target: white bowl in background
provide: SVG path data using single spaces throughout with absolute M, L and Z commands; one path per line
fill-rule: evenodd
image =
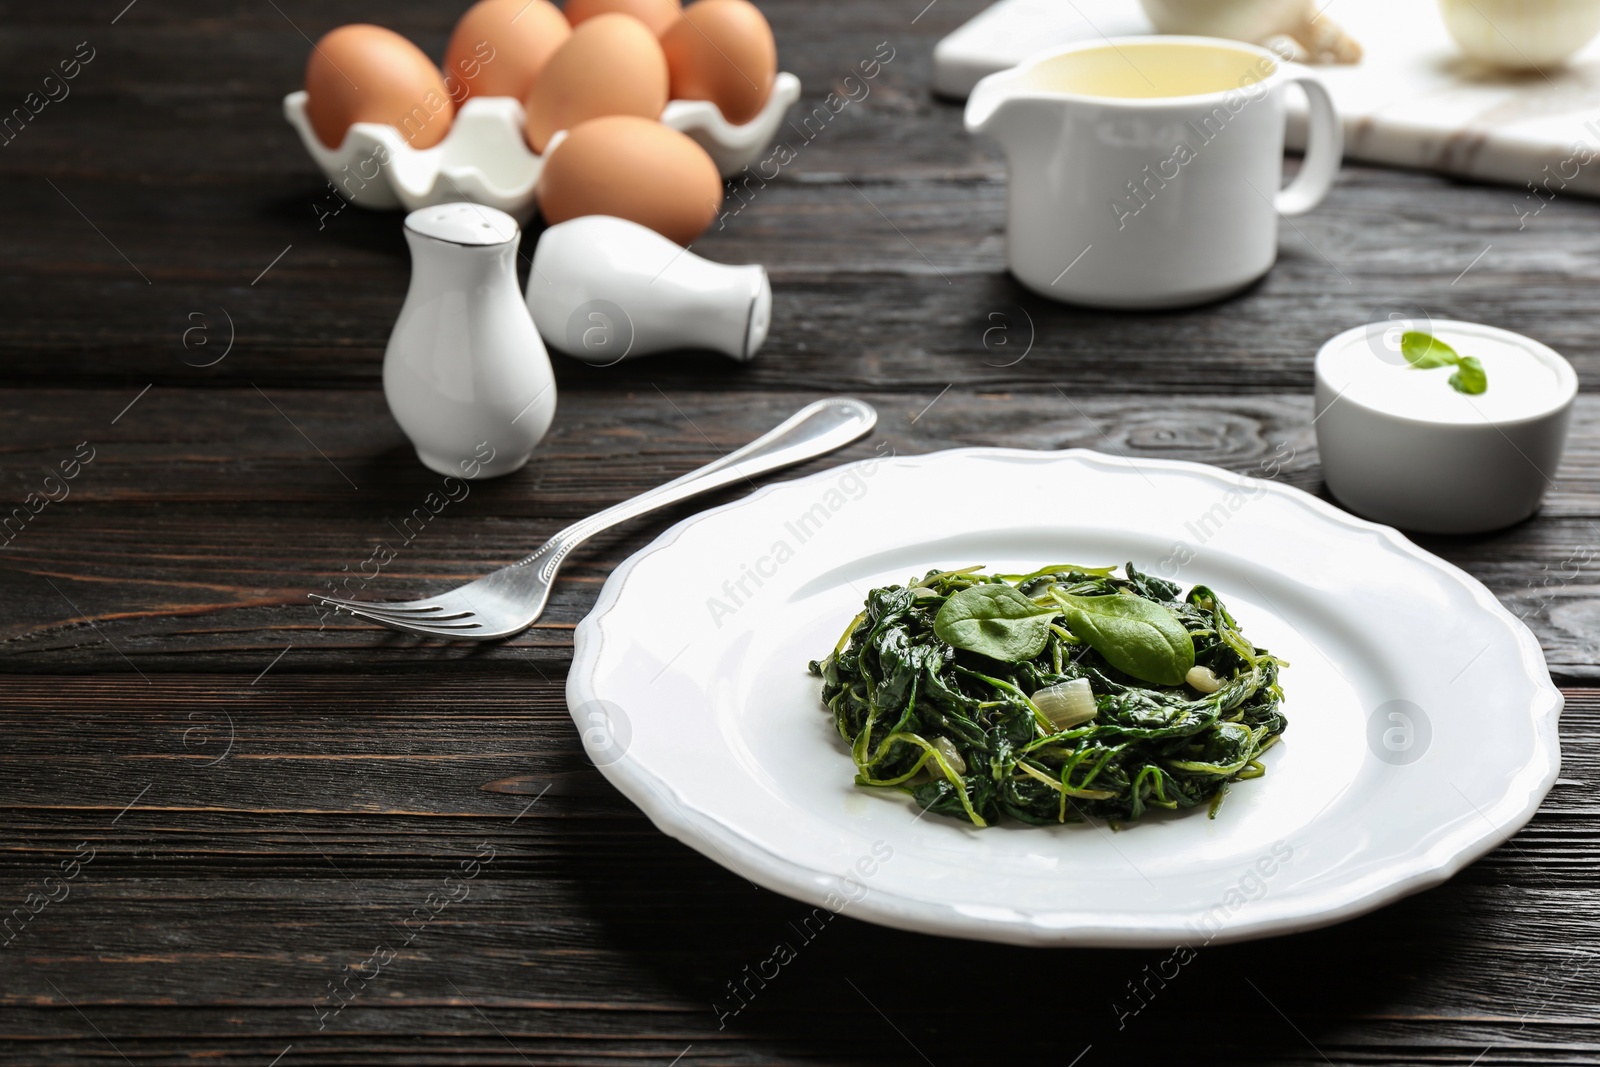
M 1405 529 L 1442 534 L 1476 533 L 1501 528 L 1526 519 L 1538 509 L 1559 465 L 1578 382 L 1572 366 L 1554 350 L 1525 336 L 1490 326 L 1452 320 L 1432 320 L 1425 330 L 1463 355 L 1480 359 L 1489 384 L 1483 395 L 1466 395 L 1448 385 L 1451 368 L 1413 369 L 1399 352 L 1400 327 L 1390 321 L 1347 329 L 1323 345 L 1315 360 L 1315 425 L 1326 484 L 1334 496 L 1358 514 Z
M 1559 65 L 1582 48 L 1600 32 L 1600 0 L 1440 0 L 1440 10 L 1445 27 L 1466 55 L 1504 68 L 1530 70 Z
M 474 97 L 460 107 L 444 140 L 425 151 L 411 147 L 397 128 L 383 123 L 354 123 L 338 148 L 329 149 L 314 133 L 306 113 L 306 93 L 302 89 L 284 97 L 284 113 L 310 155 L 335 189 L 354 204 L 372 209 L 417 208 L 465 200 L 493 206 L 525 222 L 535 211 L 535 191 L 543 159 L 529 149 L 524 138 L 525 110 L 520 102 L 511 97 Z M 780 72 L 764 110 L 744 125 L 729 124 L 714 103 L 674 99 L 663 110 L 661 122 L 690 136 L 708 152 L 725 179 L 762 159 L 789 107 L 799 98 L 801 86 L 795 74 Z

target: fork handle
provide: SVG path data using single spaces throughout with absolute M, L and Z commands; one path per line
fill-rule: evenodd
M 636 517 L 755 476 L 812 459 L 842 447 L 869 433 L 877 421 L 876 411 L 863 401 L 837 396 L 812 403 L 763 436 L 737 450 L 665 484 L 606 509 L 561 530 L 535 552 L 515 565 L 520 566 L 542 561 L 541 578 L 550 581 L 568 553 L 593 535 Z

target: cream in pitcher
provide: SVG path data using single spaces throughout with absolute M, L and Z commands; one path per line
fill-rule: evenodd
M 1301 215 L 1321 201 L 1336 177 L 1342 151 L 1342 131 L 1331 100 L 1315 74 L 1258 46 L 1202 37 L 1110 38 L 1044 54 L 980 81 L 967 102 L 965 127 L 995 137 L 1005 150 L 1010 170 L 1007 217 L 1008 266 L 1025 287 L 1054 299 L 1103 307 L 1136 308 L 1176 307 L 1217 299 L 1251 284 L 1273 265 L 1277 247 L 1277 215 Z M 1310 102 L 1310 148 L 1298 177 L 1281 190 L 1285 114 L 1283 88 L 1291 82 L 1302 85 Z

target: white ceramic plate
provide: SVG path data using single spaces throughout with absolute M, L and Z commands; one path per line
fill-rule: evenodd
M 1023 944 L 1161 946 L 1252 938 L 1306 929 L 1351 917 L 1440 882 L 1517 831 L 1531 816 L 1557 775 L 1560 701 L 1535 638 L 1475 580 L 1401 537 L 1292 488 L 1191 463 L 1116 459 L 1096 453 L 967 449 L 858 463 L 778 485 L 680 523 L 618 568 L 578 631 L 567 699 L 594 762 L 663 830 L 754 882 L 809 903 L 903 929 Z M 1235 785 L 1214 821 L 1202 809 L 1148 819 L 1116 832 L 1100 825 L 974 827 L 922 812 L 902 793 L 862 789 L 805 665 L 830 650 L 870 589 L 939 568 L 978 564 L 1018 571 L 1053 562 L 1108 564 L 1132 560 L 1144 570 L 1216 588 L 1251 639 L 1292 663 L 1282 674 L 1289 728 L 1260 779 Z

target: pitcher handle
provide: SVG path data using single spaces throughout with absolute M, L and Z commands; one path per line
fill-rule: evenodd
M 1319 204 L 1333 185 L 1341 164 L 1343 145 L 1342 125 L 1326 87 L 1316 74 L 1297 64 L 1286 64 L 1289 68 L 1289 80 L 1299 83 L 1305 92 L 1309 103 L 1307 149 L 1302 166 L 1294 181 L 1278 192 L 1274 204 L 1280 214 L 1287 217 L 1304 214 Z

